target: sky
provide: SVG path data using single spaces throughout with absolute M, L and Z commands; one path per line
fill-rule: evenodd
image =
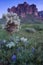
M 31 5 L 32 4 L 36 4 L 37 7 L 39 11 L 43 10 L 43 0 L 0 0 L 0 18 L 1 18 L 3 14 L 7 13 L 7 8 L 9 8 L 13 6 L 16 6 L 20 3 L 26 2 Z

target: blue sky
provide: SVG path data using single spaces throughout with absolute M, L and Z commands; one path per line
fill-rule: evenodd
M 1 18 L 2 14 L 7 13 L 7 8 L 9 7 L 16 6 L 20 3 L 26 2 L 30 4 L 34 4 L 32 3 L 36 4 L 37 7 L 39 11 L 42 10 L 43 10 L 43 0 L 0 0 L 0 16 Z

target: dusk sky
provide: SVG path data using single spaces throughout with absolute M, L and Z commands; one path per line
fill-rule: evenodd
M 2 15 L 3 14 L 7 12 L 7 8 L 9 7 L 16 6 L 20 3 L 27 2 L 29 4 L 36 4 L 37 7 L 39 11 L 43 10 L 43 0 L 0 0 L 0 18 Z

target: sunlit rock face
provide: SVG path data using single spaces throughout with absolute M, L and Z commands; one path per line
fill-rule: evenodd
M 37 8 L 35 4 L 30 5 L 26 2 L 25 2 L 21 4 L 17 4 L 19 5 L 17 7 L 13 6 L 12 7 L 7 9 L 8 13 L 9 12 L 17 13 L 19 16 L 23 17 L 26 17 L 27 14 L 32 14 L 36 16 L 38 16 L 38 12 Z
M 19 31 L 20 25 L 20 21 L 19 16 L 15 13 L 9 12 L 11 13 L 6 13 L 8 14 L 4 15 L 6 19 L 6 23 L 5 26 L 6 30 L 10 32 L 14 31 L 15 32 Z

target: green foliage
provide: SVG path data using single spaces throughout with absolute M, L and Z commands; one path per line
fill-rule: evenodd
M 21 18 L 21 23 L 24 24 L 22 23 L 27 24 L 31 24 L 29 23 L 34 24 L 39 24 L 43 23 L 43 21 L 41 19 L 34 17 L 36 16 L 31 15 L 27 15 L 25 18 Z
M 43 29 L 43 23 L 42 25 L 40 24 L 41 25 L 38 24 L 33 26 L 37 31 L 42 31 Z
M 30 64 L 37 65 L 43 65 L 43 49 L 42 45 L 43 45 L 41 42 L 40 46 L 38 42 L 37 44 L 34 48 L 34 45 L 31 45 L 29 42 L 28 45 L 24 46 L 26 45 L 24 44 L 20 42 L 20 44 L 19 42 L 17 46 L 16 44 L 16 46 L 9 49 L 10 48 L 3 47 L 0 51 L 0 60 L 3 60 L 3 63 L 7 61 L 10 61 L 8 62 L 12 64 L 13 65 L 13 64 L 17 65 L 15 64 L 20 65 L 24 65 L 26 64 L 29 65 L 27 64 L 32 65 Z M 13 63 L 12 59 L 11 61 L 11 56 L 14 54 L 16 54 L 17 58 L 16 59 L 18 60 L 14 61 L 16 63 Z
M 9 35 L 8 32 L 5 31 L 7 30 L 0 29 L 0 40 L 6 39 L 7 41 L 10 37 L 10 33 Z
M 25 24 L 21 25 L 21 30 L 17 33 L 15 33 L 13 34 L 14 40 L 16 36 L 23 37 L 27 38 L 29 42 L 28 43 L 24 43 L 20 41 L 21 42 L 17 43 L 15 41 L 15 46 L 10 48 L 9 48 L 4 45 L 0 50 L 0 60 L 4 65 L 8 65 L 6 64 L 5 63 L 5 62 L 10 64 L 11 65 L 43 65 L 43 30 L 39 31 L 40 30 L 36 30 L 38 31 L 34 33 L 29 33 L 25 31 L 25 28 L 35 28 L 37 25 L 37 29 L 39 27 L 38 26 L 42 28 L 43 28 L 43 24 L 28 24 L 30 25 L 26 24 L 28 25 Z M 0 29 L 0 39 L 6 39 L 6 40 L 10 38 L 9 34 L 4 30 Z M 16 61 L 12 61 L 11 59 L 12 55 L 14 55 L 15 54 L 17 58 L 16 57 Z M 26 45 L 25 46 L 25 44 L 26 44 Z

